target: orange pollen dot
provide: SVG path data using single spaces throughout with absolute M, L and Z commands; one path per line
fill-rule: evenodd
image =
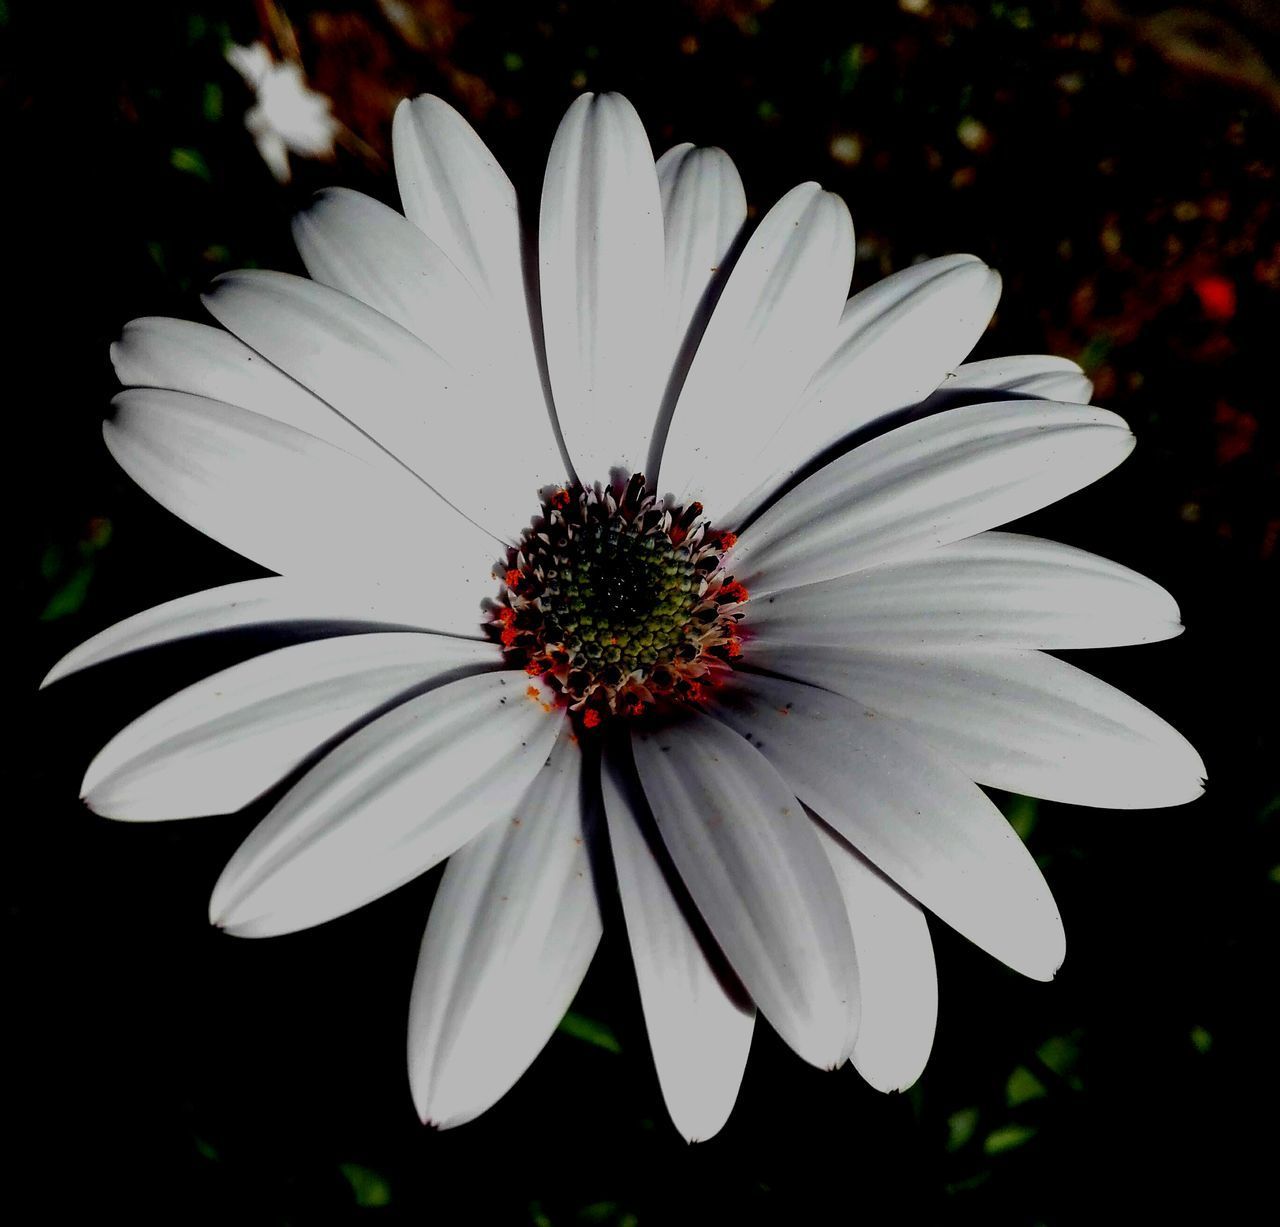
M 728 646 L 728 652 L 731 657 L 740 657 L 742 653 L 741 641 L 735 638 L 729 641 Z
M 527 687 L 526 692 L 527 697 L 536 701 L 541 701 L 542 696 L 536 686 L 531 685 Z
M 601 722 L 601 716 L 599 712 L 592 708 L 587 708 L 583 715 L 583 725 L 587 728 L 596 728 Z
M 519 636 L 519 630 L 513 626 L 509 625 L 502 630 L 500 637 L 504 646 L 511 646 Z
M 562 509 L 569 505 L 570 499 L 570 494 L 565 488 L 560 488 L 552 493 L 548 501 L 549 505 L 555 509 Z
M 514 568 L 506 570 L 504 578 L 506 585 L 511 588 L 517 588 L 521 579 L 521 571 L 517 569 Z
M 531 676 L 539 676 L 544 670 L 544 662 L 535 659 L 529 661 L 525 667 L 525 672 Z M 531 691 L 535 688 L 529 687 Z
M 514 621 L 515 616 L 515 611 L 508 606 L 501 609 L 497 615 L 498 619 L 503 625 L 507 625 Z
M 737 581 L 733 581 L 723 586 L 720 591 L 729 598 L 731 602 L 740 603 L 748 599 L 748 592 L 744 585 Z
M 727 549 L 736 545 L 738 539 L 736 534 L 732 532 L 724 532 L 719 535 L 719 543 L 722 548 Z

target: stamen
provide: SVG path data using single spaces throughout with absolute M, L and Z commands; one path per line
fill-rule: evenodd
M 742 651 L 737 625 L 748 590 L 722 570 L 722 557 L 737 540 L 732 533 L 713 530 L 703 518 L 701 503 L 669 507 L 645 491 L 644 475 L 635 474 L 623 485 L 553 489 L 543 501 L 541 514 L 522 534 L 503 571 L 504 600 L 491 615 L 493 628 L 512 665 L 544 680 L 589 730 L 611 715 L 633 716 L 669 704 L 698 702 Z

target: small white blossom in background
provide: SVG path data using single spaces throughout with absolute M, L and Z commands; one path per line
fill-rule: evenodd
M 245 114 L 245 126 L 253 137 L 259 152 L 278 181 L 285 183 L 291 179 L 289 153 L 314 158 L 332 158 L 339 126 L 332 114 L 330 98 L 308 87 L 301 68 L 294 62 L 275 62 L 263 42 L 255 42 L 248 46 L 230 45 L 225 53 L 227 60 L 245 80 L 256 96 L 256 104 Z

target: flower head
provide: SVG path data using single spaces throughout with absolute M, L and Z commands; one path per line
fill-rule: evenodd
M 309 88 L 300 65 L 289 61 L 275 62 L 264 44 L 256 41 L 248 46 L 232 44 L 227 48 L 226 59 L 244 79 L 255 95 L 255 103 L 245 115 L 245 125 L 268 167 L 279 182 L 288 182 L 291 177 L 289 154 L 322 159 L 332 157 L 339 126 L 332 114 L 330 98 Z
M 714 1134 L 734 1103 L 757 1011 L 803 1059 L 824 1067 L 851 1061 L 879 1089 L 909 1086 L 928 1057 L 938 1002 L 926 909 L 1026 976 L 1050 979 L 1064 956 L 1063 927 L 1039 868 L 979 785 L 1119 809 L 1177 804 L 1199 794 L 1204 769 L 1192 748 L 1152 712 L 1043 650 L 1147 642 L 1178 634 L 1178 610 L 1166 592 L 1128 569 L 1051 541 L 990 530 L 1091 483 L 1127 456 L 1133 439 L 1117 416 L 1087 405 L 1089 385 L 1072 362 L 1031 355 L 961 365 L 995 309 L 999 279 L 976 258 L 951 255 L 912 267 L 847 300 L 855 246 L 848 209 L 813 183 L 791 190 L 748 232 L 742 182 L 723 151 L 678 145 L 655 162 L 639 118 L 620 96 L 578 98 L 557 132 L 546 171 L 531 288 L 512 186 L 470 126 L 438 98 L 403 103 L 393 133 L 404 215 L 353 192 L 329 191 L 295 225 L 309 278 L 249 271 L 220 278 L 205 302 L 221 329 L 161 318 L 133 321 L 112 353 L 123 385 L 105 435 L 115 458 L 151 495 L 199 529 L 277 574 L 181 598 L 105 631 L 60 662 L 50 679 L 126 652 L 225 627 L 293 623 L 348 632 L 262 654 L 176 694 L 114 737 L 88 768 L 83 793 L 93 810 L 119 819 L 150 820 L 232 812 L 306 766 L 228 863 L 211 896 L 211 919 L 239 936 L 285 934 L 351 911 L 450 858 L 424 937 L 408 1022 L 410 1079 L 423 1120 L 457 1125 L 494 1104 L 532 1061 L 570 1004 L 600 939 L 599 892 L 619 891 L 659 1081 L 676 1126 L 690 1139 Z

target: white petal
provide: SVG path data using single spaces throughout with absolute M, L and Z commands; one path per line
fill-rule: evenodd
M 835 577 L 922 552 L 1030 513 L 1096 480 L 1121 462 L 1133 448 L 1133 437 L 1120 417 L 1101 409 L 1043 401 L 1012 401 L 966 406 L 904 426 L 868 442 L 828 464 L 785 495 L 744 531 L 732 553 L 731 569 L 754 595 Z
M 78 671 L 133 652 L 212 632 L 281 624 L 312 625 L 316 627 L 403 626 L 449 631 L 450 611 L 456 603 L 455 585 L 439 582 L 429 590 L 372 584 L 352 589 L 273 576 L 228 585 L 180 597 L 120 621 L 79 645 L 54 665 L 41 683 L 42 687 Z M 479 634 L 477 618 L 463 621 L 458 633 Z
M 310 770 L 254 829 L 230 860 L 214 889 L 209 912 L 212 922 L 240 936 L 266 936 L 299 930 L 343 914 L 397 888 L 433 866 L 493 822 L 510 819 L 521 796 L 545 760 L 563 719 L 525 675 L 505 671 L 461 679 L 404 703 L 350 736 Z
M 295 645 L 261 655 L 204 679 L 154 707 L 112 739 L 88 766 L 81 796 L 94 812 L 120 820 L 149 821 L 235 812 L 275 784 L 330 739 L 390 701 L 442 676 L 503 667 L 497 644 L 421 633 L 349 635 Z
M 524 307 L 520 229 L 516 193 L 507 175 L 470 125 L 452 106 L 437 97 L 425 95 L 400 103 L 393 122 L 392 140 L 396 175 L 405 215 L 437 245 L 480 293 L 509 307 Z
M 246 271 L 220 276 L 204 299 L 207 307 L 221 323 L 316 393 L 447 500 L 501 539 L 513 538 L 536 507 L 535 492 L 542 485 L 563 479 L 563 465 L 546 417 L 484 402 L 478 392 L 483 386 L 468 371 L 457 369 L 406 329 L 364 303 L 307 279 L 269 271 Z
M 385 453 L 317 396 L 230 333 L 207 325 L 157 316 L 130 321 L 111 348 L 111 358 L 121 384 L 186 392 L 231 404 L 294 427 L 315 436 L 372 464 L 391 463 Z
M 779 648 L 763 646 L 752 653 L 752 664 L 840 692 L 893 719 L 922 738 L 980 784 L 1068 803 L 1119 809 L 1157 808 L 1192 801 L 1203 791 L 1204 765 L 1191 745 L 1165 721 L 1118 690 L 1058 659 L 1033 651 L 858 652 L 824 648 Z
M 911 558 L 819 583 L 785 590 L 747 604 L 744 626 L 761 643 L 824 645 L 872 649 L 952 646 L 987 647 L 1083 648 L 1149 642 L 1170 638 L 1182 631 L 1177 605 L 1164 589 L 1130 569 L 1059 543 L 1009 533 L 987 532 Z
M 116 416 L 103 425 L 107 444 L 117 462 L 146 492 L 200 531 L 267 568 L 295 577 L 355 584 L 383 580 L 400 589 L 445 587 L 452 602 L 424 601 L 424 610 L 438 609 L 472 629 L 478 621 L 480 601 L 497 589 L 490 573 L 498 550 L 485 534 L 404 475 L 378 471 L 321 440 L 275 421 L 222 403 L 177 392 L 133 388 L 115 397 Z
M 726 986 L 722 971 L 711 963 L 703 945 L 711 940 L 666 855 L 642 796 L 635 795 L 633 781 L 612 752 L 602 762 L 602 790 L 611 846 L 649 1040 L 665 1104 L 677 1129 L 689 1142 L 707 1139 L 719 1132 L 731 1112 L 740 1087 L 754 1027 L 755 1012 L 739 985 Z M 716 948 L 714 958 L 723 964 L 723 955 Z
M 294 217 L 294 239 L 311 279 L 351 296 L 383 313 L 428 344 L 455 368 L 478 371 L 493 340 L 492 311 L 453 262 L 421 230 L 391 208 L 357 192 L 336 187 L 320 194 L 310 208 Z
M 669 150 L 657 163 L 665 231 L 665 313 L 667 338 L 664 362 L 669 368 L 675 361 L 716 273 L 730 252 L 747 217 L 747 204 L 740 176 L 730 157 L 721 148 L 696 148 L 686 143 Z
M 841 889 L 850 920 L 857 957 L 862 1008 L 860 1028 L 851 1061 L 868 1084 L 883 1092 L 904 1091 L 919 1079 L 931 1050 L 937 1021 L 938 989 L 933 949 L 924 912 L 921 907 L 872 867 L 852 846 L 819 823 L 819 835 Z
M 1092 384 L 1077 364 L 1069 359 L 1046 355 L 1015 355 L 966 363 L 949 374 L 937 390 L 939 396 L 957 393 L 1003 392 L 1028 397 L 1038 397 L 1055 401 L 1087 404 L 1092 396 Z
M 807 462 L 850 433 L 928 396 L 972 349 L 991 318 L 1000 292 L 1000 277 L 974 256 L 956 255 L 926 261 L 892 275 L 847 300 L 835 336 L 795 410 L 771 442 L 763 459 L 768 467 L 753 476 L 754 491 L 727 515 L 724 522 L 736 523 L 749 505 L 757 505 Z
M 840 1064 L 852 1049 L 857 1027 L 858 981 L 851 934 L 839 891 L 811 824 L 792 792 L 760 753 L 712 718 L 693 712 L 686 721 L 652 733 L 634 732 L 632 742 L 640 780 L 665 845 L 692 898 L 749 994 L 785 1041 L 806 1061 L 828 1069 Z
M 913 898 L 993 956 L 1027 976 L 1050 979 L 1062 961 L 1066 945 L 1061 920 L 1037 865 L 999 810 L 957 767 L 880 713 L 837 694 L 782 679 L 739 673 L 723 691 L 717 715 L 741 735 L 750 737 L 800 799 Z
M 795 187 L 770 210 L 746 244 L 713 311 L 680 394 L 662 454 L 660 489 L 697 497 L 714 512 L 725 509 L 754 487 L 758 462 L 791 412 L 830 342 L 852 275 L 854 244 L 852 220 L 842 200 L 811 182 Z
M 539 237 L 543 322 L 548 367 L 559 421 L 578 474 L 584 482 L 606 481 L 613 466 L 639 472 L 666 377 L 658 349 L 662 328 L 664 258 L 662 211 L 653 157 L 642 125 L 629 101 L 617 94 L 582 95 L 571 105 L 558 130 L 549 157 L 543 189 Z
M 565 724 L 548 760 L 519 801 L 512 819 L 499 821 L 461 848 L 449 861 L 430 913 L 413 986 L 408 1029 L 409 1074 L 415 1105 L 424 1122 L 450 1128 L 478 1116 L 510 1089 L 545 1045 L 572 1001 L 599 941 L 601 921 L 584 835 L 580 752 Z

